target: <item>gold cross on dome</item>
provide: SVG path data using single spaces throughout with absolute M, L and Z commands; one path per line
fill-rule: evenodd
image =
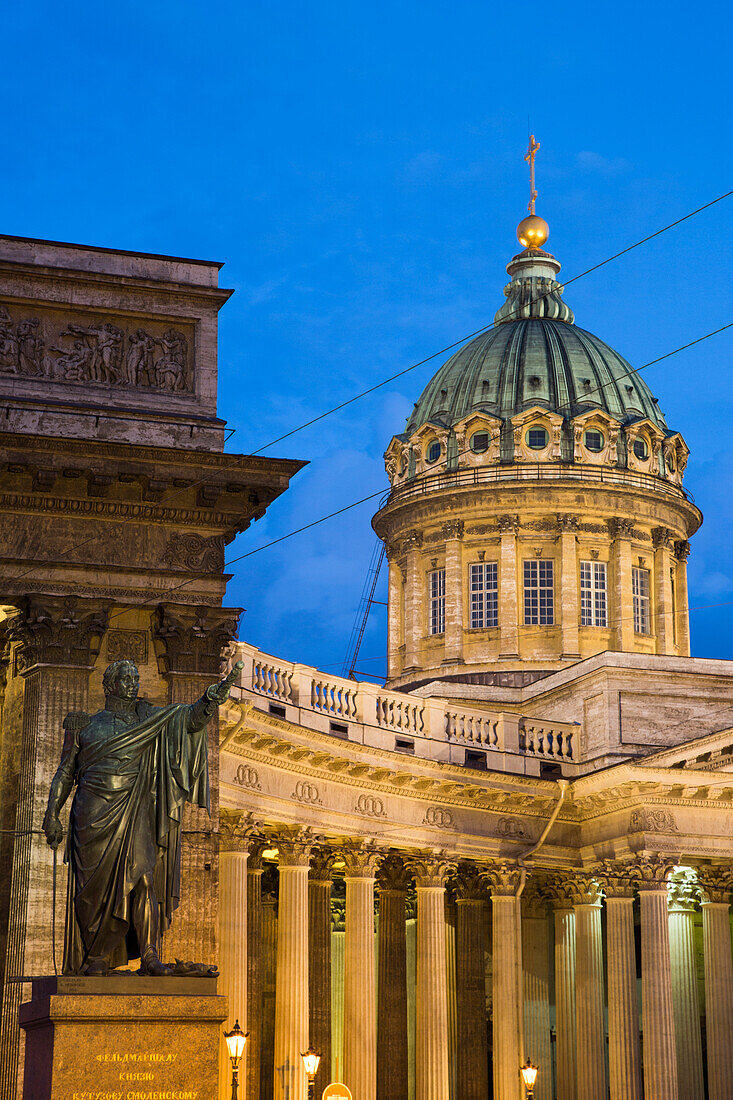
M 530 201 L 528 205 L 528 210 L 531 215 L 535 215 L 535 201 L 537 197 L 537 192 L 535 188 L 534 164 L 536 154 L 540 147 L 540 143 L 535 141 L 534 135 L 530 135 L 528 149 L 524 159 L 529 163 L 530 169 Z

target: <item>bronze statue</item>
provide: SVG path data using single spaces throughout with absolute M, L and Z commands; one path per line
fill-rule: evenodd
M 169 926 L 180 895 L 181 818 L 185 801 L 210 810 L 206 725 L 227 696 L 241 665 L 239 661 L 228 678 L 208 688 L 196 703 L 157 707 L 138 697 L 139 673 L 133 661 L 121 660 L 110 664 L 103 675 L 106 707 L 94 715 L 74 714 L 67 716 L 61 763 L 53 779 L 43 829 L 50 847 L 58 848 L 64 835 L 58 814 L 76 784 L 70 817 L 65 859 L 69 866 L 63 971 L 68 974 L 100 975 L 139 956 L 142 974 L 162 976 L 175 972 L 158 957 L 159 934 Z

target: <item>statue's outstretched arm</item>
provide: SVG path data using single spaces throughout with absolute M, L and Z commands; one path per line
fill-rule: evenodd
M 244 663 L 238 660 L 227 677 L 218 683 L 207 688 L 204 694 L 196 703 L 192 704 L 188 727 L 189 732 L 197 732 L 205 727 L 215 713 L 219 706 L 225 702 L 229 695 L 230 688 L 237 678 Z
M 42 827 L 49 845 L 54 849 L 59 846 L 63 838 L 63 830 L 59 818 L 59 814 L 73 787 L 75 779 L 76 759 L 79 749 L 79 734 L 82 727 L 75 719 L 79 716 L 69 715 L 64 722 L 65 733 L 61 761 L 51 783 L 47 808 Z

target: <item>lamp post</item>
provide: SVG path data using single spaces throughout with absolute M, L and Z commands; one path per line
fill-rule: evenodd
M 534 1089 L 538 1068 L 532 1064 L 531 1060 L 528 1058 L 525 1064 L 521 1069 L 521 1073 L 526 1093 L 527 1100 L 532 1100 L 534 1093 Z
M 225 1038 L 232 1067 L 232 1100 L 237 1100 L 238 1096 L 238 1078 L 239 1066 L 245 1047 L 249 1033 L 243 1033 L 237 1020 L 232 1031 L 223 1033 Z
M 321 1058 L 321 1056 L 310 1047 L 307 1051 L 301 1053 L 305 1069 L 308 1079 L 308 1100 L 314 1100 L 314 1082 Z

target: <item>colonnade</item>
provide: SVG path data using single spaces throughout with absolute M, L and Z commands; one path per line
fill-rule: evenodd
M 331 874 L 334 863 L 345 880 L 345 929 L 343 955 L 343 1059 L 340 1077 L 361 1100 L 409 1100 L 406 897 L 414 883 L 417 930 L 414 1017 L 415 1100 L 523 1100 L 519 1068 L 528 1055 L 539 1067 L 535 1100 L 640 1100 L 645 1095 L 660 1100 L 733 1100 L 733 956 L 731 952 L 729 897 L 733 876 L 722 866 L 673 871 L 672 860 L 653 854 L 599 865 L 590 872 L 531 872 L 508 860 L 458 864 L 439 852 L 396 852 L 356 838 L 315 843 L 308 830 L 287 827 L 265 841 L 245 829 L 228 839 L 222 862 L 221 972 L 231 1011 L 249 1031 L 246 1100 L 306 1100 L 308 1088 L 299 1053 L 312 1044 L 322 1056 L 316 1096 L 331 1077 Z M 269 844 L 278 851 L 279 872 L 273 1041 L 267 1043 L 264 995 L 267 950 L 263 941 L 262 851 Z M 706 983 L 707 1065 L 703 1062 L 693 919 L 702 904 Z M 446 952 L 446 893 L 454 904 L 455 955 Z M 491 923 L 490 977 L 487 981 L 486 928 Z M 640 952 L 635 944 L 635 922 L 640 926 Z M 640 968 L 641 1012 L 636 980 Z M 375 897 L 379 914 L 375 935 Z

